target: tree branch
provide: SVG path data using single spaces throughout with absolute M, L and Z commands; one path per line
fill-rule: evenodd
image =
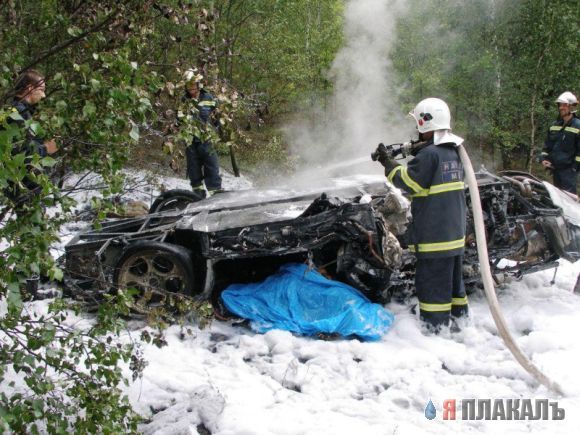
M 90 34 L 98 31 L 105 26 L 110 23 L 119 10 L 115 10 L 105 17 L 105 19 L 91 28 L 77 36 L 61 43 L 55 46 L 44 52 L 41 56 L 34 60 L 19 71 L 21 73 L 31 68 L 53 55 L 80 41 Z

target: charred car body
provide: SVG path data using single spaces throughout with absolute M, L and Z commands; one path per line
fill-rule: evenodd
M 185 191 L 170 191 L 153 204 L 153 213 L 143 217 L 108 221 L 100 229 L 79 233 L 66 247 L 66 283 L 70 292 L 79 297 L 96 297 L 115 288 L 134 288 L 150 302 L 153 294 L 179 293 L 209 299 L 217 296 L 228 284 L 263 280 L 286 262 L 307 262 L 332 278 L 345 282 L 357 288 L 373 300 L 384 300 L 394 293 L 409 294 L 413 291 L 414 257 L 407 249 L 405 234 L 409 217 L 409 204 L 399 191 L 382 180 L 358 179 L 334 180 L 332 185 L 304 191 L 249 191 L 227 192 L 199 202 Z M 483 209 L 492 271 L 498 276 L 522 274 L 556 266 L 560 257 L 575 261 L 580 257 L 580 206 L 559 190 L 524 173 L 507 172 L 497 176 L 481 170 L 477 175 Z M 473 286 L 479 282 L 479 271 L 472 217 L 468 216 L 464 273 L 466 284 Z

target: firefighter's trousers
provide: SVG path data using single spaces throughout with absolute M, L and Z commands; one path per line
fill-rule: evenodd
M 441 258 L 417 258 L 415 282 L 419 302 L 420 316 L 430 329 L 437 331 L 443 326 L 449 325 L 451 316 L 460 317 L 468 314 L 468 305 L 462 273 L 463 255 Z

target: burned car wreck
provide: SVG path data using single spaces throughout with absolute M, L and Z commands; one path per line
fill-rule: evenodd
M 414 257 L 407 248 L 405 235 L 409 218 L 409 203 L 399 191 L 380 178 L 336 179 L 327 186 L 301 191 L 245 191 L 227 192 L 196 203 L 185 191 L 166 192 L 161 202 L 154 203 L 154 212 L 142 217 L 105 221 L 99 230 L 90 230 L 79 234 L 67 245 L 65 256 L 66 287 L 73 296 L 96 298 L 117 288 L 133 288 L 151 303 L 164 294 L 177 293 L 215 301 L 222 290 L 232 283 L 257 282 L 272 274 L 283 264 L 291 262 L 306 262 L 328 277 L 344 282 L 358 289 L 372 300 L 386 301 L 394 294 L 408 295 L 413 291 Z M 497 175 L 482 170 L 477 175 L 484 215 L 492 271 L 497 276 L 516 276 L 556 266 L 559 258 L 575 261 L 580 257 L 580 206 L 556 188 L 525 173 L 507 172 Z M 480 277 L 472 219 L 468 216 L 464 273 L 466 285 L 476 287 Z

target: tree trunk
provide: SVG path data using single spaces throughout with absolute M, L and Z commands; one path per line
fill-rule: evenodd
M 536 90 L 535 88 L 532 97 L 530 111 L 531 134 L 530 135 L 530 145 L 527 158 L 527 162 L 526 166 L 528 172 L 532 173 L 532 163 L 535 155 L 536 125 L 536 114 L 535 116 L 536 110 L 535 111 L 536 103 Z

